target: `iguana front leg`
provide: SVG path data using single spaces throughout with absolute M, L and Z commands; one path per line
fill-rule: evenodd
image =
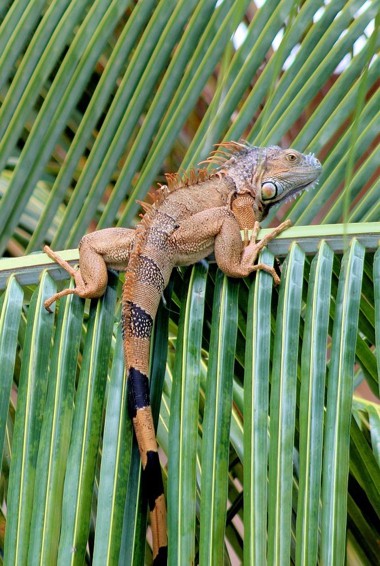
M 72 289 L 65 289 L 55 294 L 44 302 L 44 307 L 50 311 L 51 304 L 60 298 L 69 294 L 75 294 L 82 298 L 98 298 L 104 294 L 108 281 L 107 268 L 119 270 L 125 270 L 127 266 L 135 231 L 131 229 L 119 228 L 110 228 L 91 233 L 83 237 L 79 245 L 80 256 L 79 261 L 79 269 L 75 269 L 48 246 L 44 246 L 45 253 L 56 262 L 74 278 L 76 286 Z
M 292 225 L 291 220 L 286 220 L 257 242 L 257 237 L 260 227 L 259 222 L 255 222 L 249 245 L 245 248 L 242 254 L 242 260 L 243 264 L 254 265 L 252 271 L 263 270 L 272 275 L 275 285 L 280 284 L 280 279 L 274 268 L 263 263 L 254 264 L 260 252 L 268 243 L 274 239 L 281 233 Z
M 244 277 L 257 270 L 263 270 L 271 274 L 276 285 L 280 281 L 274 269 L 262 263 L 253 265 L 260 251 L 280 233 L 290 226 L 290 221 L 286 221 L 280 225 L 258 243 L 256 241 L 259 223 L 255 223 L 250 243 L 245 248 L 242 241 L 239 224 L 230 209 L 226 207 L 219 207 L 206 210 L 195 214 L 181 224 L 179 228 L 172 234 L 171 241 L 180 264 L 182 257 L 190 256 L 196 261 L 197 251 L 199 255 L 199 260 L 202 256 L 202 250 L 207 250 L 213 238 L 214 240 L 214 249 L 216 261 L 220 269 L 227 275 L 233 277 Z

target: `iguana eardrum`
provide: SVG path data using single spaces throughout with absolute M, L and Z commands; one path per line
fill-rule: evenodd
M 107 267 L 126 272 L 122 301 L 122 323 L 126 369 L 128 381 L 128 402 L 141 457 L 144 479 L 149 501 L 151 526 L 153 534 L 153 550 L 154 564 L 166 564 L 167 550 L 166 513 L 163 486 L 149 396 L 149 350 L 152 327 L 160 299 L 174 267 L 193 264 L 214 252 L 217 264 L 224 273 L 232 277 L 244 277 L 257 270 L 264 270 L 272 275 L 276 284 L 280 281 L 273 268 L 261 263 L 253 265 L 261 249 L 291 224 L 285 221 L 257 244 L 256 239 L 260 221 L 265 218 L 272 206 L 287 199 L 312 185 L 321 173 L 321 164 L 314 156 L 302 154 L 292 149 L 284 150 L 278 147 L 259 148 L 236 142 L 222 143 L 206 162 L 219 165 L 211 172 L 201 170 L 181 180 L 178 175 L 166 175 L 167 185 L 161 186 L 152 205 L 142 203 L 145 213 L 136 230 L 121 228 L 104 229 L 84 236 L 80 243 L 79 269 L 75 270 L 48 247 L 44 248 L 46 253 L 74 277 L 77 287 L 59 292 L 44 303 L 47 309 L 60 297 L 72 293 L 84 298 L 100 297 L 104 293 L 107 283 Z M 253 230 L 251 241 L 243 243 L 240 230 Z

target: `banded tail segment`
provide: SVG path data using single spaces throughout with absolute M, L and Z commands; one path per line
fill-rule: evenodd
M 140 254 L 139 250 L 135 250 L 131 257 L 126 275 L 126 279 L 123 291 L 123 311 L 122 315 L 123 333 L 128 383 L 127 385 L 129 410 L 132 420 L 139 448 L 143 472 L 143 479 L 148 496 L 150 512 L 150 520 L 153 538 L 153 564 L 157 566 L 167 564 L 167 558 L 166 509 L 162 477 L 155 432 L 150 403 L 150 392 L 148 375 L 149 369 L 149 351 L 153 322 L 162 293 L 164 279 L 159 268 L 154 261 Z M 149 263 L 151 277 L 147 279 L 146 263 Z

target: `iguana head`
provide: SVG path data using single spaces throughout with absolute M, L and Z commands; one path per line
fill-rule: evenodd
M 304 190 L 313 187 L 322 170 L 320 162 L 311 154 L 305 155 L 293 149 L 282 149 L 278 146 L 262 147 L 255 147 L 234 142 L 228 142 L 219 146 L 235 152 L 223 163 L 219 162 L 219 172 L 232 179 L 236 188 L 236 196 L 249 193 L 254 198 L 254 211 L 256 219 L 260 221 L 266 216 L 273 205 L 284 202 Z M 213 156 L 210 161 L 214 161 Z

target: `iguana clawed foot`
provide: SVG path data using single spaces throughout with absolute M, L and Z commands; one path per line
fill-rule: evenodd
M 242 264 L 249 267 L 251 272 L 262 270 L 273 276 L 275 286 L 279 285 L 280 279 L 274 268 L 263 263 L 260 263 L 253 265 L 262 249 L 271 241 L 278 236 L 278 235 L 291 226 L 291 221 L 287 220 L 274 229 L 257 243 L 257 237 L 260 227 L 259 222 L 255 222 L 250 242 L 243 252 L 242 260 Z
M 43 249 L 46 254 L 70 274 L 70 276 L 74 278 L 76 284 L 76 288 L 68 288 L 56 293 L 44 302 L 44 306 L 48 312 L 52 312 L 50 306 L 58 299 L 64 296 L 71 294 L 76 294 L 82 296 L 81 291 L 82 293 L 83 282 L 79 270 L 74 269 L 71 265 L 52 250 L 49 246 L 45 245 Z

